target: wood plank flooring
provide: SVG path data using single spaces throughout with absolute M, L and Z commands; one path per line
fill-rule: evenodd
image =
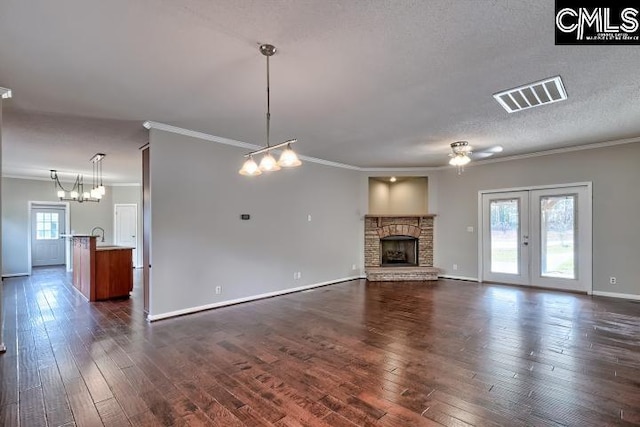
M 69 286 L 70 277 L 59 268 L 41 268 L 30 277 L 5 279 L 5 342 L 9 351 L 0 357 L 0 426 L 333 426 L 480 426 L 561 425 L 592 426 L 640 424 L 640 303 L 510 287 L 447 280 L 431 283 L 369 283 L 354 281 L 148 324 L 142 314 L 141 278 L 137 272 L 133 299 L 89 304 Z

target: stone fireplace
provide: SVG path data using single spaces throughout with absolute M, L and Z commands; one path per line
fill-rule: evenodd
M 412 281 L 437 280 L 438 269 L 433 268 L 433 227 L 434 215 L 411 216 L 381 215 L 365 215 L 365 271 L 368 281 Z

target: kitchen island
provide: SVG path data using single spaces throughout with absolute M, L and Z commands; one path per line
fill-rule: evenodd
M 133 286 L 132 248 L 120 246 L 98 246 L 96 236 L 86 235 L 72 235 L 73 249 L 73 285 L 91 302 L 119 298 L 128 298 Z

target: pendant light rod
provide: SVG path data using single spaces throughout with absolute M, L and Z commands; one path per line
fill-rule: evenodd
M 270 145 L 270 74 L 269 59 L 270 55 L 266 55 L 266 65 L 267 87 L 267 106 L 266 121 L 267 141 L 266 139 L 268 149 Z M 275 54 L 275 47 L 274 52 Z
M 246 154 L 245 153 L 244 157 L 249 158 L 248 157 L 259 154 L 269 151 L 274 150 L 293 143 L 297 142 L 297 139 L 291 139 L 277 144 L 273 146 L 264 147 L 262 148 Z

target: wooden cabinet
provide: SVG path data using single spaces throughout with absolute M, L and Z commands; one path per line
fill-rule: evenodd
M 96 245 L 96 236 L 73 236 L 73 285 L 90 301 L 97 301 L 117 298 L 128 297 L 133 285 L 132 248 L 113 246 L 100 247 Z

